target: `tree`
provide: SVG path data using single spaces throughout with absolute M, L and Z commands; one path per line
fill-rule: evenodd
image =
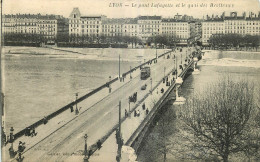
M 145 155 L 144 159 L 139 161 L 150 161 L 148 162 L 156 161 L 154 162 L 161 161 L 166 162 L 168 154 L 172 154 L 171 151 L 173 147 L 174 143 L 170 140 L 176 130 L 175 127 L 176 122 L 175 124 L 176 115 L 175 111 L 172 107 L 172 105 L 164 105 L 164 106 L 158 113 L 153 122 L 152 128 L 154 132 L 144 139 L 147 140 L 146 144 L 142 150 Z
M 252 47 L 256 49 L 256 52 L 258 48 L 260 43 L 260 36 L 256 35 L 255 35 L 251 37 Z
M 64 32 L 62 33 L 57 33 L 56 43 L 57 42 L 69 42 L 69 34 Z
M 176 44 L 180 42 L 180 38 L 179 38 L 175 35 L 170 35 L 162 34 L 164 35 L 160 35 L 152 36 L 148 37 L 147 41 L 145 42 L 148 44 L 154 43 L 157 48 L 157 44 L 161 45 L 159 46 L 162 47 L 164 46 L 162 45 L 171 46 L 169 47 L 176 46 Z
M 189 139 L 190 148 L 200 150 L 200 153 L 205 151 L 205 155 L 200 155 L 199 159 L 210 155 L 213 157 L 220 157 L 224 162 L 228 161 L 230 155 L 241 153 L 253 155 L 258 152 L 260 147 L 259 139 L 255 135 L 259 128 L 254 126 L 254 115 L 256 111 L 254 103 L 254 93 L 253 86 L 244 81 L 235 82 L 226 77 L 215 85 L 208 87 L 207 92 L 188 101 L 180 111 L 180 117 L 184 127 L 183 130 Z

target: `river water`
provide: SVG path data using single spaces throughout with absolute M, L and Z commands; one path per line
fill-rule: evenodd
M 121 74 L 127 71 L 132 67 L 139 65 L 146 60 L 156 57 L 156 53 L 155 49 L 101 49 L 79 48 L 75 49 L 65 48 L 65 50 L 72 50 L 80 53 L 72 53 L 44 48 L 22 47 L 6 47 L 3 49 L 2 62 L 3 90 L 5 97 L 5 115 L 4 126 L 9 130 L 11 126 L 15 128 L 15 132 L 20 130 L 62 107 L 75 100 L 75 93 L 79 92 L 79 96 L 83 96 L 85 94 L 109 81 L 109 76 L 113 78 L 118 77 L 119 67 L 119 55 L 120 53 L 121 67 Z M 158 55 L 163 53 L 166 51 L 161 49 L 162 50 L 157 50 Z
M 180 95 L 188 99 L 194 95 L 194 93 L 201 94 L 201 92 L 207 93 L 205 87 L 206 87 L 217 82 L 224 76 L 228 76 L 237 81 L 242 79 L 254 84 L 255 95 L 260 95 L 260 53 L 251 52 L 221 51 L 207 51 L 204 55 L 202 60 L 199 61 L 197 66 L 200 71 L 200 74 L 192 74 L 184 81 L 182 86 L 180 90 Z M 163 155 L 158 151 L 153 151 L 161 149 L 159 145 L 155 144 L 156 143 L 152 137 L 160 135 L 160 132 L 158 126 L 151 129 L 149 134 L 145 141 L 143 146 L 138 156 L 138 160 L 142 162 L 150 161 L 158 162 L 163 161 Z M 175 156 L 168 152 L 167 157 L 167 161 L 178 161 Z M 165 107 L 169 108 L 174 110 L 175 105 L 165 105 Z M 174 134 L 166 138 L 170 139 L 174 138 Z M 161 115 L 161 119 L 167 115 L 165 113 Z M 258 99 L 257 104 L 260 105 L 260 101 Z

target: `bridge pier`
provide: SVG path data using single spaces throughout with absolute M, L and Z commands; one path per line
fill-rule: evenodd
M 182 85 L 183 81 L 184 80 L 180 77 L 179 76 L 176 80 L 176 87 L 175 85 L 176 89 L 176 99 L 174 103 L 173 104 L 175 105 L 184 104 L 184 103 L 186 99 L 183 97 L 179 96 L 178 91 L 179 87 Z
M 198 74 L 199 72 L 198 68 L 197 70 L 196 67 L 198 60 L 198 58 L 196 57 L 193 58 L 194 64 L 194 68 L 193 66 L 194 70 L 193 74 Z

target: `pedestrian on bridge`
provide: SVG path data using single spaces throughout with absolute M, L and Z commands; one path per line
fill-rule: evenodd
M 146 110 L 146 115 L 148 115 L 149 111 L 148 107 Z
M 145 104 L 144 102 L 142 106 L 143 110 L 145 110 Z
M 140 115 L 140 111 L 138 109 L 137 111 L 137 117 L 141 116 Z
M 2 128 L 2 142 L 5 146 L 6 142 L 6 135 L 4 131 L 3 130 L 3 126 Z
M 32 137 L 37 135 L 37 131 L 36 133 L 34 126 L 31 130 L 31 134 L 30 132 L 31 136 Z
M 15 152 L 12 146 L 9 148 L 9 152 L 10 158 L 14 158 L 16 156 L 17 152 L 16 150 Z
M 18 156 L 17 160 L 18 162 L 22 162 L 24 158 L 23 156 L 22 158 L 22 153 L 25 149 L 26 147 L 25 146 L 25 142 L 23 142 L 19 141 L 18 150 Z
M 97 145 L 98 150 L 100 150 L 100 149 L 102 146 L 102 144 L 100 140 L 98 140 Z
M 79 111 L 77 107 L 76 107 L 75 111 L 75 115 L 78 115 L 79 113 Z
M 126 109 L 125 110 L 125 117 L 129 116 L 128 115 L 128 113 Z
M 161 93 L 164 93 L 164 88 L 162 88 L 161 91 Z
M 31 128 L 29 127 L 27 127 L 25 131 L 25 136 L 30 136 L 31 134 Z
M 137 111 L 135 109 L 134 113 L 134 117 L 138 116 L 137 115 Z
M 44 116 L 43 121 L 44 125 L 47 124 L 48 121 L 46 116 Z
M 74 111 L 73 106 L 70 106 L 71 113 L 72 112 Z

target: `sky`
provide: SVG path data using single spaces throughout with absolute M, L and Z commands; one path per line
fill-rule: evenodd
M 232 11 L 237 11 L 239 15 L 242 15 L 242 11 L 247 13 L 250 11 L 257 13 L 257 15 L 260 10 L 260 5 L 259 0 L 159 0 L 161 1 L 155 0 L 3 0 L 3 14 L 14 14 L 18 13 L 25 14 L 35 14 L 39 13 L 44 14 L 53 14 L 62 15 L 65 17 L 69 17 L 70 14 L 74 7 L 78 7 L 82 15 L 105 15 L 110 18 L 127 17 L 136 17 L 140 15 L 159 15 L 165 17 L 172 17 L 178 13 L 182 15 L 186 14 L 192 16 L 196 18 L 201 18 L 207 15 L 219 15 L 225 11 L 227 16 Z

